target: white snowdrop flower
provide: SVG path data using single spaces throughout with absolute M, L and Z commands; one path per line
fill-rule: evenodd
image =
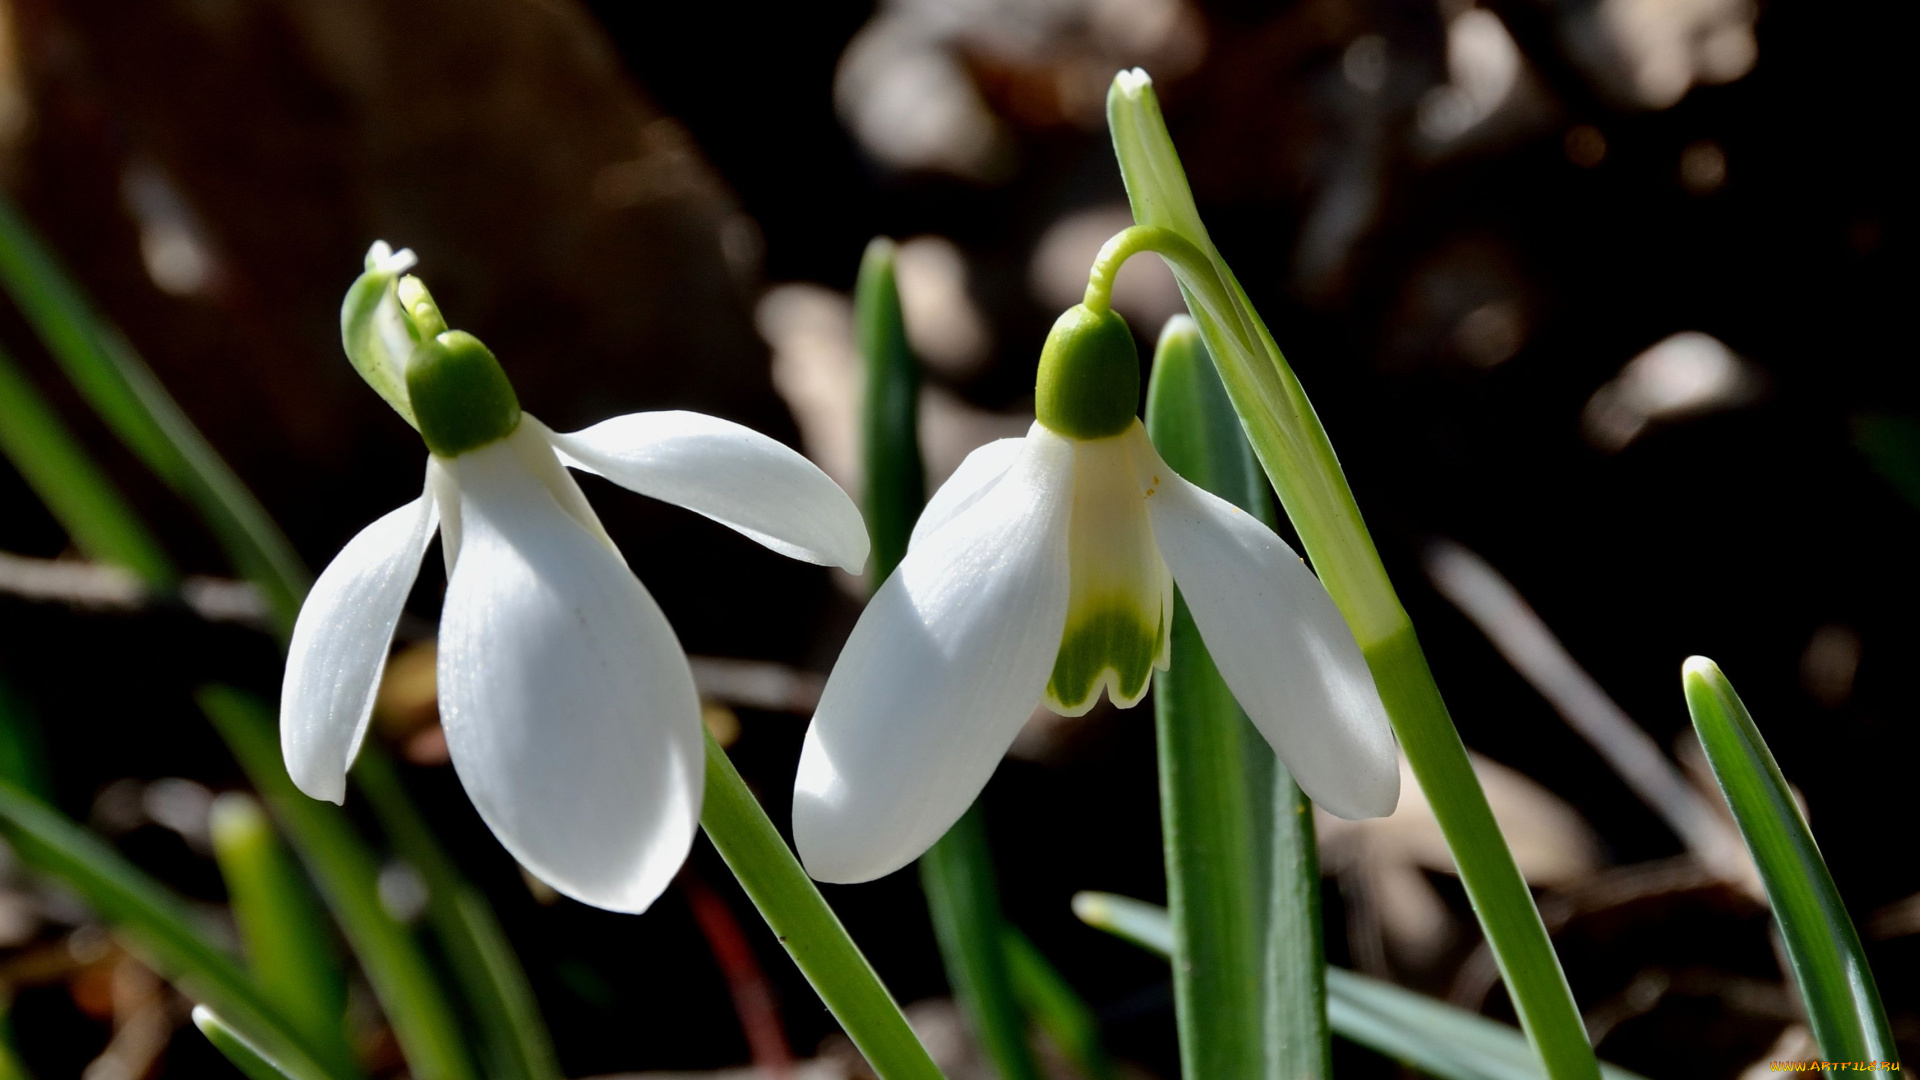
M 902 563 L 872 597 L 828 680 L 803 747 L 794 802 L 795 843 L 810 874 L 824 882 L 860 882 L 898 870 L 930 847 L 972 803 L 1038 702 L 1065 716 L 1085 713 L 1103 692 L 1119 707 L 1132 706 L 1146 693 L 1153 668 L 1166 668 L 1176 580 L 1222 677 L 1307 793 L 1332 814 L 1354 819 L 1390 814 L 1398 800 L 1399 772 L 1388 718 L 1357 643 L 1323 586 L 1288 545 L 1259 520 L 1176 475 L 1161 459 L 1135 415 L 1140 377 L 1131 333 L 1118 315 L 1077 306 L 1057 321 L 1042 353 L 1036 400 L 1037 421 L 1025 437 L 1001 440 L 976 450 L 925 507 Z
M 318 579 L 296 622 L 282 691 L 281 730 L 285 762 L 295 783 L 311 797 L 341 802 L 349 769 L 366 734 L 393 632 L 436 526 L 450 571 L 437 648 L 439 704 L 453 765 L 483 819 L 518 862 L 562 893 L 607 910 L 641 912 L 661 893 L 688 853 L 703 802 L 704 748 L 698 700 L 684 651 L 659 607 L 626 564 L 566 468 L 596 473 L 623 487 L 694 510 L 790 557 L 861 572 L 869 547 L 862 519 L 847 494 L 797 452 L 740 425 L 690 412 L 635 413 L 562 435 L 523 412 L 497 360 L 475 337 L 448 329 L 419 280 L 398 277 L 414 260 L 376 244 L 343 309 L 343 337 L 356 367 L 420 432 L 430 451 L 422 497 L 380 518 L 349 542 Z

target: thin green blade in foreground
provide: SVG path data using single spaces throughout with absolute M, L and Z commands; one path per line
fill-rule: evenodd
M 194 916 L 184 902 L 136 868 L 107 845 L 45 805 L 8 784 L 0 783 L 0 833 L 24 861 L 76 891 L 108 922 L 127 933 L 142 955 L 190 996 L 217 1009 L 263 1045 L 271 1045 L 296 1080 L 354 1080 L 360 1074 L 350 1061 L 331 1060 L 325 1050 L 310 1043 L 297 1025 L 252 982 L 234 959 L 210 943 L 196 926 Z
M 208 686 L 197 694 L 200 704 L 301 855 L 366 974 L 417 1080 L 477 1080 L 452 1008 L 415 938 L 383 908 L 378 892 L 378 861 L 337 807 L 308 798 L 295 788 L 283 765 L 273 714 L 258 700 L 228 687 Z
M 909 344 L 895 275 L 897 246 L 886 237 L 872 239 L 863 256 L 855 292 L 855 327 L 865 375 L 862 417 L 862 456 L 865 516 L 872 542 L 870 583 L 877 590 L 906 554 L 911 534 L 925 502 L 924 469 L 917 436 L 919 380 L 918 362 Z M 977 803 L 919 861 L 921 880 L 949 981 L 981 1044 L 1003 1080 L 1038 1080 L 1040 1073 L 1028 1044 L 1025 1018 L 1013 987 L 1002 942 L 1005 931 L 982 811 Z
M 0 448 L 69 535 L 76 547 L 90 559 L 127 567 L 151 588 L 170 588 L 179 576 L 170 558 L 112 484 L 97 467 L 4 349 L 0 349 Z
M 176 404 L 126 340 L 94 311 L 74 282 L 4 194 L 0 196 L 0 282 L 87 401 L 115 433 L 162 481 L 196 507 L 240 573 L 259 586 L 282 633 L 289 631 L 309 581 L 287 538 Z
M 1524 1034 L 1515 1028 L 1391 984 L 1331 966 L 1326 971 L 1328 1013 L 1333 1033 L 1443 1080 L 1541 1080 L 1544 1074 Z M 1174 933 L 1167 911 L 1155 905 L 1107 893 L 1081 892 L 1073 898 L 1073 911 L 1086 923 L 1160 955 L 1170 957 Z M 1631 1071 L 1604 1064 L 1599 1067 L 1603 1080 L 1645 1080 Z
M 1271 813 L 1271 791 L 1254 792 L 1243 764 L 1251 757 L 1272 761 L 1272 752 L 1250 725 L 1215 668 L 1181 595 L 1176 590 L 1169 669 L 1155 674 L 1154 694 L 1164 850 L 1174 949 L 1174 982 L 1183 1076 L 1253 1079 L 1266 1073 L 1263 896 L 1255 839 L 1260 816 Z M 1146 427 L 1161 456 L 1183 477 L 1246 508 L 1259 507 L 1253 460 L 1192 319 L 1176 315 L 1160 335 L 1148 391 Z M 1324 1056 L 1310 1054 L 1276 1069 L 1276 1075 L 1305 1078 L 1326 1075 Z M 1322 1024 L 1319 1034 L 1274 1031 L 1293 1050 L 1327 1041 Z M 1311 992 L 1320 980 L 1309 975 L 1303 987 L 1315 1007 L 1323 995 Z
M 343 1057 L 350 1057 L 345 1028 L 346 982 L 332 954 L 323 916 L 304 876 L 279 840 L 259 803 L 244 793 L 228 792 L 215 799 L 209 821 L 215 856 L 228 889 L 229 901 L 256 983 L 292 1017 L 316 1045 L 336 1044 Z
M 1775 916 L 1822 1055 L 1829 1060 L 1863 1062 L 1898 1060 L 1899 1054 L 1859 938 L 1795 798 L 1764 739 L 1726 677 L 1710 659 L 1695 656 L 1683 666 L 1683 685 L 1689 711 L 1711 767 L 1756 865 Z
M 862 418 L 863 509 L 872 539 L 870 581 L 874 589 L 891 574 L 906 552 L 911 532 L 925 503 L 925 479 L 917 427 L 920 378 L 917 360 L 908 342 L 895 274 L 897 246 L 882 236 L 870 242 L 863 257 L 855 290 L 855 328 L 865 379 Z
M 483 894 L 461 875 L 407 796 L 392 760 L 373 745 L 363 749 L 351 773 L 360 791 L 365 795 L 399 856 L 420 873 L 428 888 L 427 920 L 440 943 L 481 1032 L 484 1060 L 495 1080 L 561 1080 L 560 1066 L 536 998 L 505 934 Z
M 772 931 L 881 1080 L 939 1080 L 943 1076 L 905 1020 L 893 998 L 818 891 L 722 749 L 708 731 L 706 793 L 701 820 L 703 828 Z
M 1112 139 L 1138 225 L 1109 240 L 1091 274 L 1086 303 L 1105 305 L 1119 264 L 1133 252 L 1152 250 L 1167 258 L 1254 449 L 1327 590 L 1346 619 L 1363 651 L 1399 740 L 1442 831 L 1523 1026 L 1554 1080 L 1593 1080 L 1598 1068 L 1583 1023 L 1543 922 L 1480 787 L 1404 608 L 1399 601 L 1330 442 L 1301 384 L 1205 231 L 1148 77 L 1138 69 L 1117 75 L 1107 101 Z
M 222 1021 L 214 1012 L 203 1005 L 196 1005 L 192 1011 L 192 1020 L 205 1037 L 238 1069 L 250 1080 L 290 1080 L 290 1074 L 269 1058 L 267 1054 Z

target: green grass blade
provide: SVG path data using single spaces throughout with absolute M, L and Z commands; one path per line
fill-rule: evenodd
M 1682 679 L 1688 708 L 1711 767 L 1762 879 L 1822 1055 L 1828 1060 L 1874 1062 L 1899 1058 L 1873 976 L 1856 931 L 1797 802 L 1765 740 L 1726 677 L 1712 661 L 1696 655 L 1685 662 Z
M 218 796 L 211 810 L 210 825 L 215 856 L 228 889 L 229 899 L 255 982 L 286 1011 L 315 1044 L 337 1043 L 342 1056 L 350 1056 L 345 1031 L 346 982 L 323 931 L 326 922 L 303 874 L 279 840 L 259 803 L 246 794 L 231 792 Z
M 1118 1080 L 1119 1070 L 1104 1046 L 1099 1019 L 1035 945 L 1016 928 L 1008 926 L 1005 940 L 1009 973 L 1022 1006 L 1048 1036 L 1073 1068 L 1088 1080 Z
M 911 533 L 925 502 L 924 468 L 918 442 L 919 369 L 907 337 L 895 274 L 897 246 L 881 236 L 871 241 L 864 253 L 855 290 L 855 328 L 865 376 L 862 418 L 864 513 L 872 541 L 870 581 L 874 589 L 887 579 L 906 553 Z M 1038 1080 L 1040 1073 L 1028 1041 L 1025 1018 L 1010 977 L 1006 955 L 1000 944 L 1006 934 L 982 811 L 976 803 L 919 861 L 920 876 L 948 979 L 984 1050 L 1003 1080 Z
M 247 1040 L 204 1005 L 197 1005 L 192 1011 L 193 1022 L 208 1040 L 241 1072 L 251 1080 L 290 1080 L 291 1074 L 271 1059 L 264 1051 Z
M 977 801 L 919 860 L 920 875 L 948 979 L 973 1028 L 973 1032 L 1003 1080 L 1039 1080 L 1041 1074 L 1029 1043 L 1025 1014 L 1013 982 L 1004 942 L 1007 929 L 1000 908 L 982 809 Z
M 93 560 L 128 567 L 152 588 L 168 589 L 177 582 L 178 572 L 158 542 L 105 475 L 98 468 L 5 350 L 0 348 L 0 448 L 84 555 Z
M 920 378 L 917 360 L 909 345 L 895 277 L 896 244 L 884 237 L 871 240 L 863 257 L 855 290 L 855 328 L 865 376 L 862 422 L 864 513 L 872 539 L 870 578 L 876 589 L 905 555 L 911 531 L 925 502 L 925 479 L 917 427 Z
M 284 770 L 273 713 L 256 699 L 227 687 L 210 686 L 199 691 L 199 702 L 299 852 L 360 963 L 391 1024 L 416 1080 L 476 1080 L 475 1072 L 453 1010 L 420 947 L 408 928 L 395 921 L 381 904 L 377 886 L 379 863 L 338 807 L 311 799 L 298 791 Z
M 1090 277 L 1088 300 L 1105 302 L 1100 293 L 1128 254 L 1149 249 L 1167 258 L 1243 427 L 1319 575 L 1361 645 L 1402 747 L 1435 814 L 1522 1023 L 1553 1080 L 1593 1080 L 1598 1068 L 1582 1020 L 1537 908 L 1497 825 L 1429 669 L 1412 625 L 1395 592 L 1329 439 L 1298 379 L 1204 229 L 1151 85 L 1142 72 L 1118 75 L 1107 100 L 1112 139 L 1138 225 L 1108 243 Z
M 8 199 L 0 195 L 0 282 L 71 380 L 106 424 L 162 481 L 196 508 L 239 571 L 260 588 L 284 634 L 289 631 L 310 579 L 298 557 L 278 527 L 190 421 L 119 332 L 97 314 L 70 277 Z
M 53 802 L 52 774 L 47 761 L 38 719 L 4 682 L 0 680 L 0 780 L 44 802 Z
M 1388 983 L 1339 968 L 1325 968 L 1327 1008 L 1333 1033 L 1443 1080 L 1542 1080 L 1543 1074 L 1537 1057 L 1521 1030 Z M 1083 892 L 1075 895 L 1072 908 L 1082 921 L 1164 957 L 1171 957 L 1175 933 L 1168 911 L 1155 905 L 1107 893 Z M 1604 1080 L 1645 1080 L 1637 1074 L 1612 1065 L 1599 1066 Z
M 1242 764 L 1247 754 L 1271 753 L 1257 734 L 1247 740 L 1248 722 L 1215 668 L 1182 597 L 1176 589 L 1169 670 L 1155 673 L 1154 693 L 1163 836 L 1170 916 L 1174 931 L 1174 984 L 1183 1076 L 1251 1079 L 1265 1073 L 1262 891 L 1255 855 L 1256 800 Z M 1145 425 L 1166 462 L 1188 480 L 1245 506 L 1250 500 L 1252 463 L 1232 410 L 1191 319 L 1171 319 L 1160 337 L 1149 385 Z M 1317 1063 L 1298 1076 L 1324 1076 L 1324 1062 Z
M 207 940 L 186 903 L 126 861 L 119 853 L 38 800 L 5 783 L 0 783 L 0 833 L 24 861 L 73 889 L 108 922 L 123 932 L 147 961 L 191 997 L 214 1008 L 249 1032 L 255 1042 L 270 1047 L 297 1080 L 353 1080 L 360 1075 L 350 1062 L 333 1059 L 326 1050 L 311 1043 L 294 1021 L 248 977 L 237 961 Z
M 881 1080 L 940 1080 L 942 1074 L 907 1023 L 898 1006 L 774 826 L 710 732 L 706 734 L 707 758 L 706 796 L 701 819 L 703 828 L 775 935 Z
M 463 877 L 439 844 L 407 796 L 392 761 L 376 746 L 365 747 L 351 773 L 360 791 L 366 796 L 397 854 L 420 873 L 428 886 L 427 920 L 459 982 L 464 997 L 480 1029 L 489 1074 L 501 1080 L 561 1080 L 560 1065 L 533 991 L 505 934 L 482 893 Z

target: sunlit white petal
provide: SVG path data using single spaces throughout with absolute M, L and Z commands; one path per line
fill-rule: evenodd
M 703 790 L 704 762 L 697 696 L 681 646 L 656 604 L 617 556 L 560 505 L 523 458 L 535 449 L 514 444 L 541 435 L 531 428 L 451 462 L 462 493 L 462 544 L 442 615 L 438 669 L 441 714 L 454 764 L 475 807 L 507 849 L 528 869 L 560 891 L 595 906 L 620 911 L 642 911 L 659 895 L 684 860 L 694 834 Z
M 1024 443 L 1022 438 L 1004 438 L 987 443 L 970 452 L 955 471 L 928 500 L 911 534 L 910 545 L 916 544 L 971 506 L 1003 476 L 1018 457 Z
M 935 533 L 920 539 L 868 604 L 830 676 L 803 747 L 796 785 L 793 821 L 796 845 L 809 873 L 822 881 L 858 883 L 901 868 L 930 847 L 973 802 L 1041 696 L 1059 645 L 1068 596 L 1067 525 L 1072 479 L 1071 449 L 1066 440 L 1040 429 L 1026 439 L 1018 460 L 993 489 Z
M 690 411 L 666 411 L 622 415 L 578 432 L 553 435 L 554 445 L 571 466 L 602 475 L 629 489 L 698 512 L 782 554 L 813 563 L 837 566 L 857 574 L 864 568 L 870 539 L 854 502 L 829 477 L 796 451 L 744 426 Z
M 309 796 L 339 803 L 344 799 L 346 774 L 364 739 L 393 635 L 432 533 L 434 502 L 430 494 L 384 515 L 353 538 L 320 575 L 299 612 L 289 647 L 281 698 L 281 738 L 285 763 L 295 784 Z
M 1328 812 L 1349 819 L 1383 816 L 1393 811 L 1400 790 L 1394 739 L 1374 682 L 1349 628 L 1322 585 L 1287 544 L 1251 515 L 1178 477 L 1147 447 L 1141 462 L 1156 539 L 1222 677 L 1252 721 L 1273 746 L 1304 791 Z

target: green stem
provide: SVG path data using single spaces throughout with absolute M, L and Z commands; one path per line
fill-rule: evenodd
M 1039 1080 L 1040 1072 L 1028 1042 L 1024 1011 L 1016 997 L 1004 942 L 1005 932 L 982 807 L 977 801 L 919 861 L 921 880 L 949 981 L 984 1050 L 1004 1080 Z
M 786 950 L 881 1080 L 939 1080 L 943 1076 L 907 1023 L 898 1006 L 795 857 L 710 732 L 706 734 L 707 774 L 702 824 L 712 842 Z
M 1154 250 L 1173 266 L 1196 316 L 1210 353 L 1240 362 L 1215 362 L 1252 445 L 1328 591 L 1347 618 L 1372 671 L 1396 733 L 1447 840 L 1525 1030 L 1556 1080 L 1591 1080 L 1599 1074 L 1585 1028 L 1532 897 L 1497 826 L 1405 612 L 1395 593 L 1330 443 L 1305 393 L 1242 294 L 1194 244 L 1163 227 L 1133 226 L 1106 246 L 1115 255 Z M 1270 357 L 1271 363 L 1244 362 L 1256 354 Z

